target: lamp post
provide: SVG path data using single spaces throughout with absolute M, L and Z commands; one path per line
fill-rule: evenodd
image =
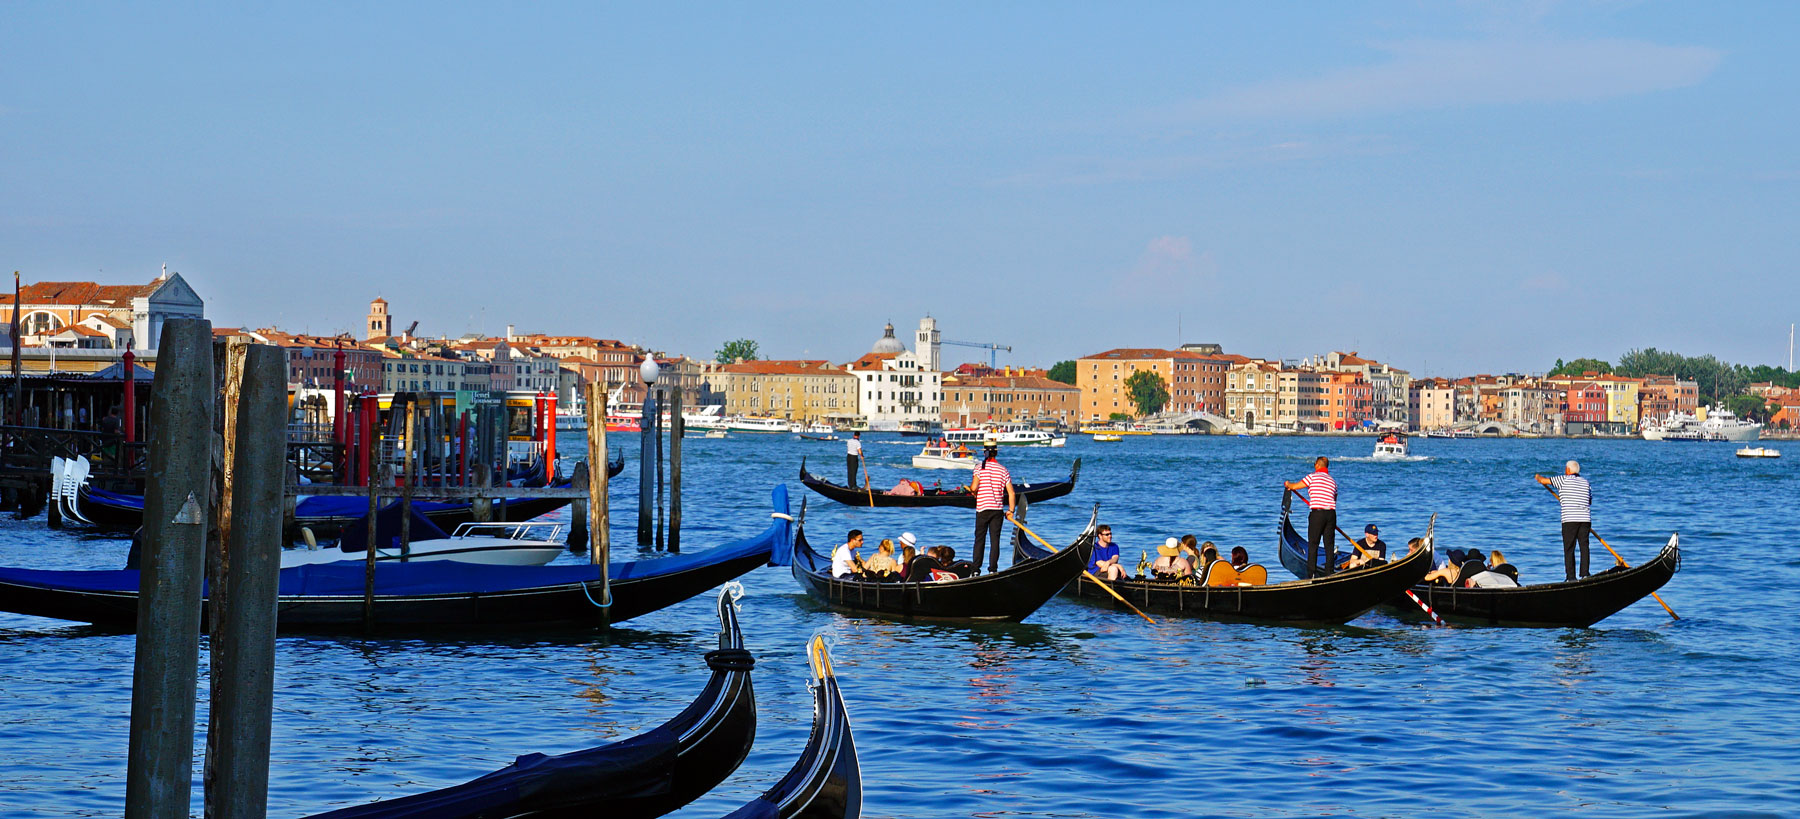
M 658 466 L 655 448 L 657 437 L 656 425 L 658 413 L 655 403 L 654 385 L 660 374 L 660 368 L 653 356 L 647 356 L 639 369 L 640 378 L 645 385 L 645 394 L 641 405 L 640 426 L 640 490 L 638 502 L 638 541 L 640 545 L 652 544 L 653 540 L 653 528 L 651 503 L 658 477 L 657 472 Z M 603 469 L 605 453 L 600 453 L 601 461 Z M 589 453 L 590 464 L 596 455 Z

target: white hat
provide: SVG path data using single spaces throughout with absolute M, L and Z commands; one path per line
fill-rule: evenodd
M 911 547 L 916 546 L 916 538 L 912 532 L 903 532 L 899 538 L 899 543 L 904 547 Z

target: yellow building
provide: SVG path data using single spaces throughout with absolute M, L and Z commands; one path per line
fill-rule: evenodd
M 1635 430 L 1639 425 L 1639 396 L 1642 379 L 1588 372 L 1578 376 L 1557 376 L 1546 378 L 1543 382 L 1566 390 L 1577 383 L 1591 383 L 1601 388 L 1606 395 L 1606 412 L 1604 421 L 1628 425 L 1626 429 Z
M 824 361 L 802 360 L 798 361 L 760 361 L 708 366 L 702 376 L 709 394 L 723 398 L 725 414 L 780 418 L 805 423 L 825 420 L 832 416 L 841 417 L 858 414 L 858 379 L 843 369 Z

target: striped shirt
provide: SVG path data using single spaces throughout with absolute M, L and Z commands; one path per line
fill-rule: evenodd
M 1579 475 L 1566 475 L 1552 477 L 1552 485 L 1560 496 L 1561 512 L 1562 523 L 1581 522 L 1591 522 L 1591 488 L 1589 482 Z
M 1337 483 L 1326 471 L 1315 471 L 1304 478 L 1303 482 L 1307 491 L 1307 502 L 1310 509 L 1317 510 L 1336 510 Z
M 1005 505 L 1006 490 L 1011 482 L 1010 473 L 997 459 L 982 462 L 976 470 L 977 488 L 976 507 L 978 511 L 1004 509 Z

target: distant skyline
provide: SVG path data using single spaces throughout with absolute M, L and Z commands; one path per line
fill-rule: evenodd
M 1209 4 L 609 5 L 290 7 L 0 5 L 0 263 L 32 280 L 148 281 L 165 262 L 202 293 L 214 323 L 360 335 L 368 301 L 382 295 L 425 335 L 520 331 L 609 336 L 704 358 L 729 338 L 755 338 L 769 357 L 853 360 L 893 321 L 902 339 L 929 312 L 949 339 L 1011 344 L 999 363 L 1042 366 L 1106 349 L 1211 341 L 1239 354 L 1286 359 L 1350 349 L 1423 375 L 1545 370 L 1555 361 L 1654 347 L 1746 363 L 1787 364 L 1789 323 L 1799 320 L 1800 59 L 1789 42 L 1800 21 L 1796 4 L 1483 3 Z M 987 360 L 984 351 L 958 347 L 949 360 Z

